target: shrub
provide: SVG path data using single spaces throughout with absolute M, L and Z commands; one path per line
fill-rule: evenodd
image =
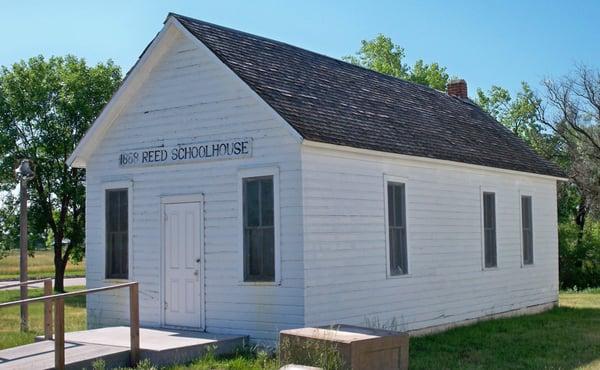
M 561 289 L 583 289 L 593 287 L 600 287 L 600 222 L 588 222 L 581 235 L 577 226 L 572 223 L 563 223 L 559 225 L 559 267 L 560 283 Z

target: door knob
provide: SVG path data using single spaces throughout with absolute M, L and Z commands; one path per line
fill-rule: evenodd
M 196 263 L 200 263 L 201 259 L 199 258 L 197 258 L 196 261 Z

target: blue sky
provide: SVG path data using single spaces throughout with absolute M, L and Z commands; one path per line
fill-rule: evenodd
M 171 11 L 275 39 L 338 58 L 356 51 L 362 39 L 369 39 L 381 32 L 405 48 L 408 62 L 421 58 L 427 62 L 436 61 L 447 67 L 450 74 L 466 79 L 471 93 L 478 87 L 486 89 L 495 83 L 515 91 L 523 79 L 536 87 L 544 77 L 565 75 L 577 61 L 600 68 L 600 1 L 452 1 L 292 1 L 184 1 L 180 0 L 162 1 L 36 1 L 18 0 L 1 4 L 3 19 L 0 23 L 0 65 L 8 65 L 18 60 L 40 54 L 47 56 L 72 53 L 94 63 L 111 58 L 127 72 L 146 45 L 160 29 L 167 13 Z

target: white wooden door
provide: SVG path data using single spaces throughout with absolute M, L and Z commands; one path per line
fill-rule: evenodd
M 191 202 L 187 203 L 173 203 L 164 205 L 165 255 L 165 296 L 164 308 L 165 312 L 164 323 L 168 326 L 178 326 L 202 329 L 202 299 L 203 295 L 202 288 L 202 249 L 201 244 L 203 239 L 202 218 L 202 204 L 198 202 Z

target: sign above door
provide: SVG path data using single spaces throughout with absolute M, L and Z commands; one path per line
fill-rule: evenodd
M 173 145 L 171 146 L 164 145 L 147 148 L 124 151 L 119 154 L 118 162 L 120 167 L 137 167 L 165 165 L 227 159 L 234 159 L 248 157 L 252 157 L 252 138 L 235 138 L 237 139 L 217 140 Z

